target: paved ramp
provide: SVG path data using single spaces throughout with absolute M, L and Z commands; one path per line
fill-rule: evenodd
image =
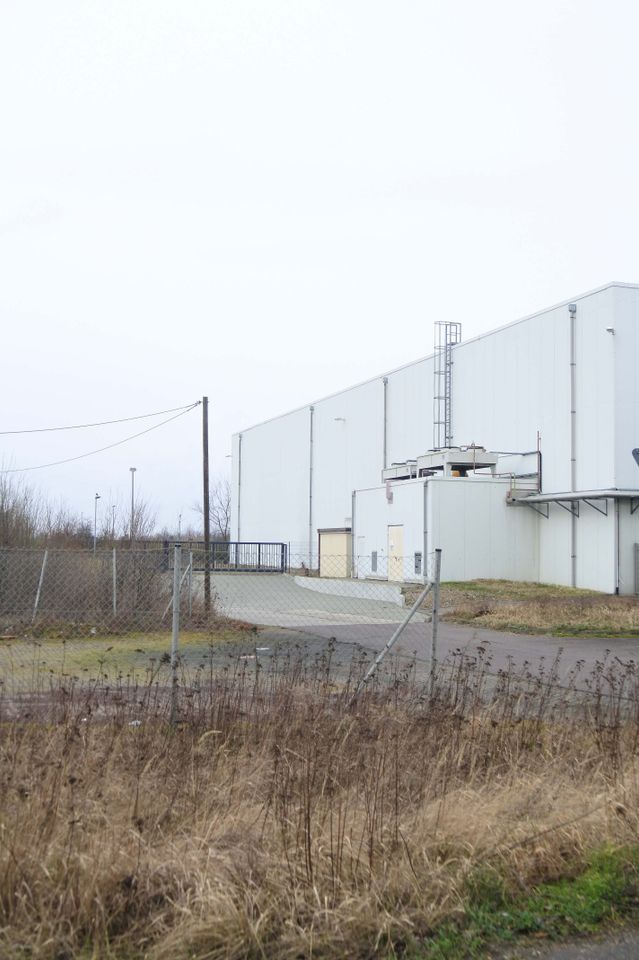
M 331 594 L 299 586 L 290 575 L 216 574 L 212 578 L 218 609 L 225 615 L 255 624 L 294 629 L 318 640 L 334 639 L 343 644 L 357 644 L 373 651 L 381 650 L 407 612 L 406 608 L 384 599 L 389 584 L 365 581 L 366 596 L 338 595 L 332 580 Z M 639 640 L 634 638 L 560 638 L 543 635 L 525 635 L 474 628 L 470 626 L 441 622 L 439 628 L 438 657 L 440 661 L 459 651 L 472 658 L 481 647 L 490 659 L 492 671 L 513 666 L 516 670 L 537 669 L 542 662 L 547 668 L 561 651 L 560 675 L 564 677 L 582 662 L 585 674 L 606 658 L 615 662 L 639 661 Z M 431 631 L 427 598 L 425 611 L 417 613 L 398 641 L 395 652 L 425 662 L 430 661 Z
M 335 625 L 362 624 L 395 625 L 403 620 L 407 610 L 397 602 L 396 589 L 390 594 L 388 583 L 360 582 L 360 596 L 348 591 L 352 581 L 344 581 L 341 593 L 338 581 L 329 581 L 330 592 L 324 592 L 316 586 L 322 582 L 314 579 L 313 589 L 299 585 L 296 578 L 286 574 L 215 574 L 211 577 L 217 609 L 226 616 L 257 624 L 290 627 L 321 627 L 330 624 Z M 419 619 L 424 620 L 424 614 L 418 614 Z

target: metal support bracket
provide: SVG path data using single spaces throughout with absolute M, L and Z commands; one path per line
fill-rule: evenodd
M 606 499 L 599 501 L 594 501 L 584 498 L 583 502 L 588 505 L 595 510 L 605 516 L 608 516 L 608 500 Z M 605 507 L 600 506 L 601 503 L 603 503 Z
M 519 502 L 525 505 L 536 512 L 541 516 L 547 519 L 549 518 L 549 504 L 547 503 L 539 504 L 529 503 L 524 499 Z
M 630 501 L 630 511 L 631 515 L 633 515 L 639 507 L 639 498 L 631 498 Z
M 579 501 L 566 501 L 556 500 L 557 505 L 561 507 L 574 516 L 579 517 L 580 513 L 579 508 Z

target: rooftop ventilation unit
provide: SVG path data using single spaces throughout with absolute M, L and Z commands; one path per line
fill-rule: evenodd
M 448 449 L 453 446 L 452 425 L 452 360 L 453 347 L 461 342 L 461 323 L 444 321 L 437 321 L 435 325 L 434 384 L 433 423 L 433 450 Z

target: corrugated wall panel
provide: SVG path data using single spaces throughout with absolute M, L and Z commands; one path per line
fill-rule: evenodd
M 612 292 L 614 299 L 614 335 L 606 333 L 608 351 L 613 353 L 615 370 L 614 403 L 614 429 L 615 487 L 633 489 L 639 487 L 639 467 L 633 457 L 632 450 L 639 447 L 639 298 L 635 289 L 615 288 Z M 606 427 L 610 433 L 613 427 L 611 419 Z
M 451 479 L 431 481 L 428 486 L 429 506 L 429 553 L 436 548 L 442 548 L 442 580 L 468 580 L 478 578 L 488 578 L 533 581 L 538 577 L 537 515 L 527 508 L 508 506 L 505 501 L 508 484 L 489 481 Z
M 351 526 L 352 491 L 381 481 L 383 449 L 383 380 L 372 381 L 314 404 L 314 491 L 316 491 L 313 524 L 314 529 Z
M 292 553 L 302 553 L 307 550 L 308 538 L 309 450 L 309 409 L 302 409 L 243 432 L 241 456 L 240 535 L 242 540 L 291 542 Z M 233 495 L 235 520 L 237 524 L 237 441 L 234 437 Z

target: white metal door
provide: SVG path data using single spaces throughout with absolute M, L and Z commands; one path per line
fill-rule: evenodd
M 403 525 L 388 525 L 388 579 L 392 581 L 403 581 L 404 577 L 404 530 Z

